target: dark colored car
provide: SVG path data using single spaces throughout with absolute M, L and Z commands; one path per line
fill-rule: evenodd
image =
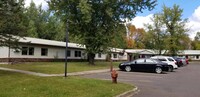
M 174 58 L 177 62 L 178 67 L 180 67 L 188 64 L 188 60 L 186 58 L 180 57 L 174 57 Z
M 162 73 L 164 71 L 168 71 L 169 67 L 170 66 L 166 63 L 161 62 L 161 61 L 149 58 L 140 58 L 142 59 L 133 60 L 135 61 L 121 63 L 119 64 L 119 68 L 122 70 L 124 70 L 128 72 L 132 71 L 133 70 L 142 70 L 149 71 L 153 71 L 157 73 Z

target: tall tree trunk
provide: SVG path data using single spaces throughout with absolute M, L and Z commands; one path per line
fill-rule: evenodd
M 93 53 L 88 53 L 88 57 L 89 65 L 95 65 L 94 62 L 95 54 Z

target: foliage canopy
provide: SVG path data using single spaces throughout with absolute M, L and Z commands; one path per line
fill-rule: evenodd
M 17 36 L 21 37 L 24 36 L 24 31 L 25 33 L 26 27 L 24 25 L 24 13 L 23 15 L 24 7 L 24 1 L 22 0 L 1 0 L 0 3 L 0 46 L 6 46 L 13 47 L 17 47 L 17 43 L 19 38 L 15 37 Z
M 113 38 L 113 35 L 115 35 L 115 30 L 119 27 L 120 23 L 123 23 L 126 18 L 131 19 L 139 12 L 142 12 L 143 9 L 149 9 L 149 10 L 153 9 L 156 4 L 156 0 L 51 0 L 47 2 L 49 3 L 50 9 L 54 11 L 57 15 L 61 16 L 64 21 L 68 23 L 69 27 L 69 33 L 72 34 L 79 35 L 81 36 L 79 37 L 83 39 L 82 43 L 86 45 L 86 50 L 89 56 L 89 60 L 90 64 L 94 64 L 93 62 L 95 53 L 98 53 L 104 51 L 108 48 L 110 43 Z

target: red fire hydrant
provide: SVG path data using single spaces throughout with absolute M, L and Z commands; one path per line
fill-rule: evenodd
M 116 70 L 112 70 L 111 75 L 112 79 L 112 83 L 117 83 L 118 72 L 117 74 Z

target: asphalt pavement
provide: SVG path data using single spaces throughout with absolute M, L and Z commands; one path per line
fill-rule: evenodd
M 134 85 L 135 85 L 139 88 L 140 92 L 139 92 L 135 95 L 132 97 L 200 97 L 200 91 L 199 93 L 200 87 L 200 63 L 196 62 L 197 63 L 191 63 L 187 66 L 181 67 L 173 72 L 167 72 L 162 74 L 158 74 L 146 72 L 130 72 L 118 71 L 118 80 L 119 82 L 128 83 Z M 106 80 L 111 80 L 110 73 L 108 72 L 105 72 L 101 73 L 85 75 L 82 75 L 82 77 L 92 78 Z

